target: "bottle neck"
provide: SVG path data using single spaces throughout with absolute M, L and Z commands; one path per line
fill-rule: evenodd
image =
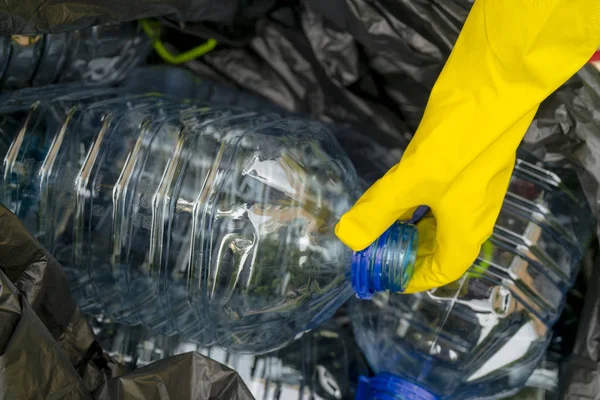
M 355 400 L 374 400 L 378 399 L 395 400 L 438 400 L 438 398 L 427 390 L 398 376 L 384 372 L 370 378 L 360 375 L 358 387 L 356 393 Z
M 404 223 L 397 222 L 381 235 L 375 242 L 365 249 L 354 253 L 352 258 L 351 277 L 352 286 L 357 296 L 362 299 L 369 299 L 374 293 L 388 290 L 394 292 L 404 292 L 413 273 L 418 243 L 418 232 L 415 226 Z

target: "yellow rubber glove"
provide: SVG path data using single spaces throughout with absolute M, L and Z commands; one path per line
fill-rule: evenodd
M 434 217 L 419 222 L 419 250 L 414 274 L 406 292 L 410 293 L 438 287 L 456 280 L 468 269 L 479 253 L 481 246 L 491 235 L 505 195 L 514 164 L 516 150 L 542 101 L 581 68 L 590 58 L 600 44 L 600 0 L 476 0 L 452 52 L 432 91 L 420 126 L 400 162 L 370 188 L 338 223 L 335 234 L 355 252 L 368 246 L 397 219 L 408 219 L 417 205 L 430 205 Z

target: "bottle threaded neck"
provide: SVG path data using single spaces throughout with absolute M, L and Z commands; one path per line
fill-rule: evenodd
M 418 231 L 414 225 L 397 222 L 382 234 L 375 242 L 365 249 L 353 254 L 351 272 L 351 278 L 352 286 L 357 296 L 362 299 L 369 299 L 374 293 L 389 290 L 393 292 L 404 292 L 413 273 L 418 243 Z
M 355 400 L 373 400 L 377 399 L 398 400 L 437 400 L 436 396 L 420 386 L 393 374 L 382 372 L 373 377 L 369 378 L 364 376 L 360 376 Z

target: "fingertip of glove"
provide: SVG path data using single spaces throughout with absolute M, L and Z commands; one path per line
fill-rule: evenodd
M 336 224 L 335 231 L 336 236 L 347 246 L 353 250 L 358 251 L 362 250 L 368 246 L 373 242 L 365 233 L 364 229 L 360 225 L 355 223 L 352 219 L 343 215 L 339 222 Z

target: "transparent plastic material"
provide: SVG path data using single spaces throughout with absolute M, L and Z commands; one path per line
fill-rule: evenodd
M 11 90 L 33 86 L 41 86 L 57 82 L 81 82 L 89 84 L 106 84 L 120 81 L 137 65 L 144 60 L 150 49 L 150 42 L 132 22 L 123 24 L 108 24 L 72 32 L 30 36 L 17 35 L 0 37 L 0 90 Z
M 520 153 L 505 201 L 492 237 L 482 248 L 481 254 L 468 273 L 456 282 L 434 290 L 414 295 L 378 294 L 369 302 L 352 301 L 351 312 L 356 337 L 369 362 L 382 381 L 386 374 L 393 374 L 407 385 L 417 385 L 413 395 L 399 391 L 394 398 L 485 399 L 511 395 L 523 386 L 545 353 L 553 325 L 561 312 L 566 292 L 574 282 L 584 251 L 592 238 L 594 221 L 578 185 L 574 170 L 541 168 L 529 154 Z
M 353 265 L 353 253 L 336 238 L 333 228 L 341 215 L 350 208 L 360 193 L 355 172 L 331 134 L 320 124 L 297 118 L 283 119 L 274 114 L 255 114 L 234 107 L 191 104 L 156 95 L 130 95 L 119 89 L 83 89 L 70 86 L 25 90 L 0 98 L 0 152 L 3 159 L 0 200 L 15 212 L 66 269 L 74 294 L 84 312 L 105 314 L 124 324 L 144 324 L 156 332 L 167 334 L 179 333 L 203 344 L 215 342 L 231 351 L 262 352 L 285 345 L 297 335 L 322 323 L 353 293 L 349 275 L 360 266 Z M 400 229 L 413 239 L 409 248 L 389 241 L 372 245 L 387 255 L 382 284 L 370 291 L 387 290 L 386 284 L 400 277 L 406 281 L 416 246 L 416 229 L 399 224 L 391 228 L 390 238 Z
M 180 337 L 157 335 L 140 326 L 134 327 L 123 326 L 100 318 L 95 318 L 91 321 L 96 338 L 102 347 L 110 356 L 129 370 L 134 370 L 168 357 L 193 351 L 200 353 L 235 370 L 243 380 L 254 397 L 261 400 L 307 400 L 311 399 L 334 400 L 353 400 L 359 375 L 368 373 L 368 367 L 348 328 L 330 320 L 319 328 L 305 335 L 282 349 L 260 355 L 232 354 L 216 346 L 205 347 Z

